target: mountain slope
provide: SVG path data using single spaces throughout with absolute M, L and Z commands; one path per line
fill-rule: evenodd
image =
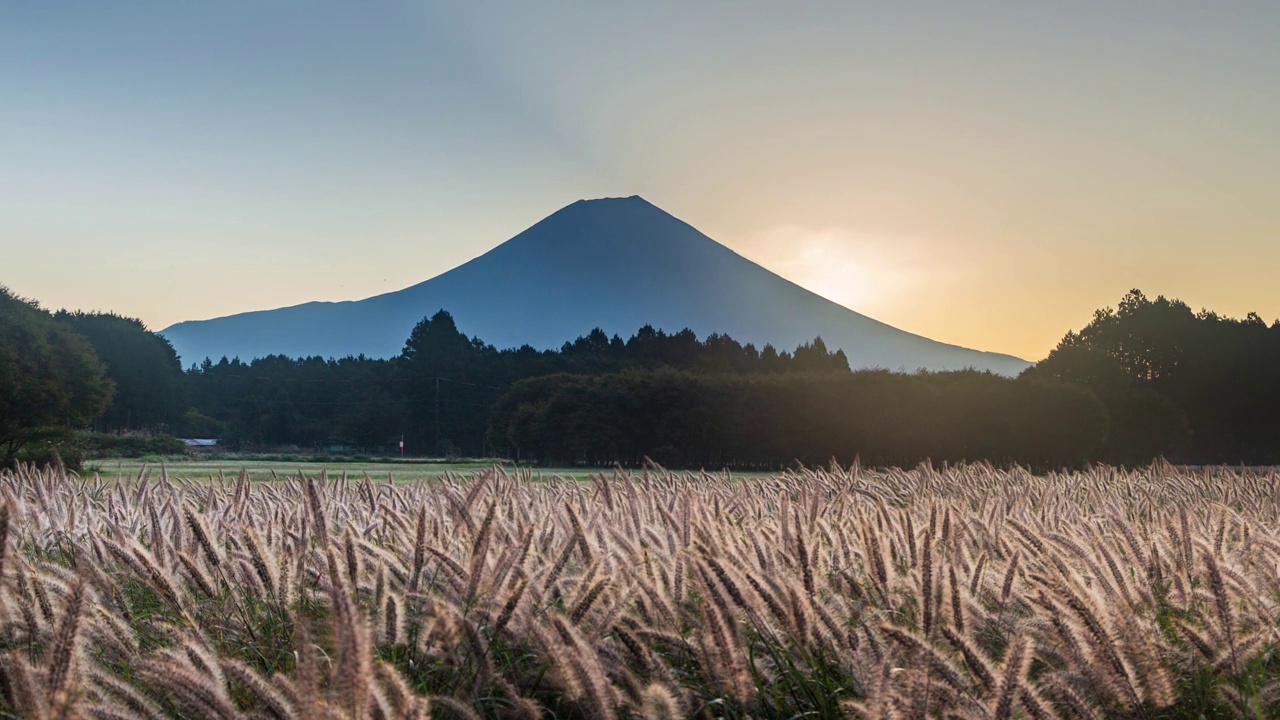
M 1013 375 L 1030 364 L 1011 356 L 977 351 L 940 343 L 902 331 L 833 303 L 749 261 L 639 197 L 578 200 L 487 253 L 434 278 L 402 290 L 357 301 L 320 302 L 173 325 L 163 331 L 187 364 L 225 355 L 245 359 L 272 354 L 335 357 L 361 353 L 375 358 L 397 355 L 415 322 L 443 307 L 451 312 L 461 330 L 502 348 L 528 344 L 540 349 L 556 347 L 597 327 L 627 336 L 646 323 L 670 332 L 689 327 L 701 336 L 718 331 L 741 341 L 789 349 L 820 335 L 831 349 L 843 348 L 853 367 L 881 367 L 898 370 L 978 368 Z

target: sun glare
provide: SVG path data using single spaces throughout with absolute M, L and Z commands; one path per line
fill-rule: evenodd
M 759 259 L 763 264 L 796 283 L 830 300 L 861 313 L 870 313 L 890 307 L 906 293 L 925 283 L 928 270 L 910 258 L 909 245 L 881 236 L 857 233 L 838 228 L 819 229 L 790 226 L 776 229 L 757 245 L 761 248 L 776 254 L 771 257 L 761 252 Z

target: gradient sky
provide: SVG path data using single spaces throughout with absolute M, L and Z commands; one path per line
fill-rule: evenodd
M 412 285 L 476 256 L 577 198 L 640 194 L 738 252 L 854 310 L 934 339 L 1039 360 L 1062 336 L 1134 286 L 1237 316 L 1255 310 L 1270 322 L 1280 310 L 1280 3 L 1186 2 L 655 2 L 131 2 L 0 1 L 0 282 L 53 308 L 112 309 L 160 329 L 172 323 L 322 299 L 356 299 Z

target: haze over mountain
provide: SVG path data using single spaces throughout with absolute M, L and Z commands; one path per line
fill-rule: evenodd
M 409 288 L 356 301 L 310 303 L 207 320 L 181 322 L 162 331 L 188 366 L 206 358 L 239 357 L 244 360 L 269 355 L 340 357 L 350 355 L 389 357 L 399 353 L 413 326 L 425 316 L 447 308 L 462 331 L 503 349 L 527 344 L 540 349 L 556 347 L 595 328 L 628 336 L 647 323 L 671 333 L 689 327 L 703 337 L 715 331 L 761 348 L 766 342 L 787 351 L 820 335 L 831 350 L 843 349 L 853 368 L 881 367 L 896 370 L 978 368 L 1012 376 L 1030 364 L 1018 358 L 940 343 L 884 324 L 826 299 L 753 263 L 640 197 L 575 201 L 482 256 Z

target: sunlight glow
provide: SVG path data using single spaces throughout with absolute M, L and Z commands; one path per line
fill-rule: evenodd
M 800 226 L 784 226 L 773 229 L 752 246 L 761 250 L 749 256 L 796 283 L 826 298 L 860 313 L 876 317 L 878 312 L 894 307 L 912 292 L 926 286 L 933 273 L 931 265 L 916 248 L 916 244 L 898 241 L 877 235 L 856 233 L 840 228 L 815 228 Z

